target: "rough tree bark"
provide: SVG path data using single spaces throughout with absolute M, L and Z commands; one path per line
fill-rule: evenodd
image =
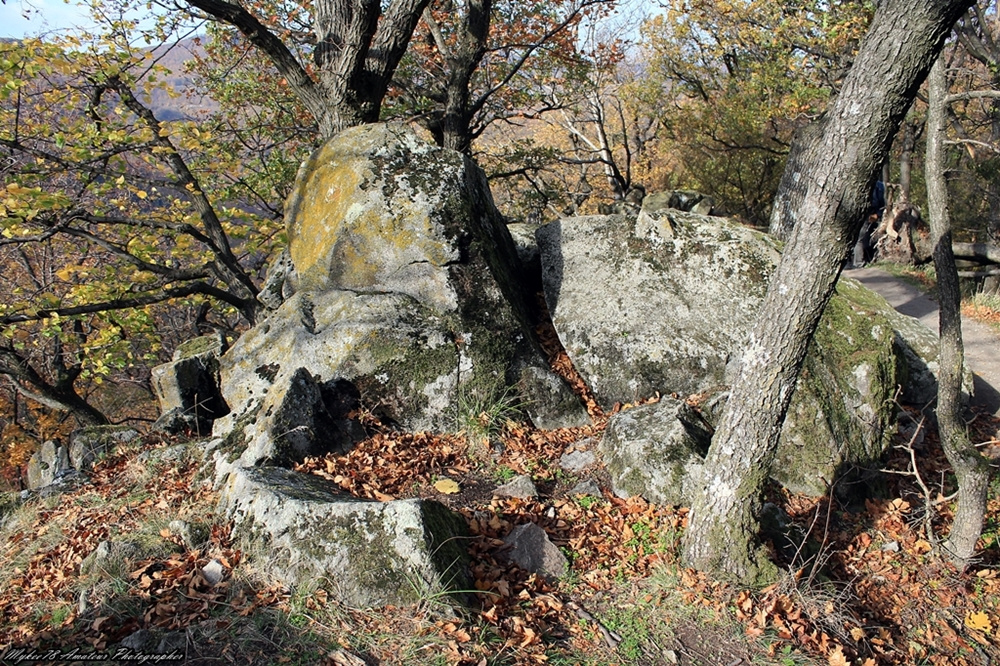
M 57 352 L 54 362 L 58 367 L 56 381 L 50 381 L 40 375 L 26 358 L 10 344 L 0 345 L 0 375 L 9 376 L 17 392 L 51 409 L 71 413 L 82 426 L 109 424 L 106 416 L 75 391 L 74 382 L 81 369 L 78 363 L 70 365 L 64 363 L 61 351 Z
M 962 416 L 961 390 L 964 353 L 961 327 L 959 278 L 952 247 L 944 157 L 948 90 L 945 62 L 939 57 L 928 77 L 927 147 L 925 163 L 929 219 L 940 306 L 938 397 L 936 412 L 941 443 L 947 457 L 955 472 L 958 485 L 957 507 L 946 547 L 955 563 L 963 568 L 970 562 L 982 530 L 991 471 L 989 462 L 970 441 Z
M 438 52 L 444 61 L 444 71 L 437 77 L 432 76 L 424 83 L 398 81 L 394 82 L 415 97 L 425 97 L 435 102 L 438 107 L 421 116 L 420 121 L 433 135 L 438 145 L 471 154 L 472 144 L 495 119 L 489 113 L 482 115 L 489 102 L 499 91 L 513 84 L 515 76 L 537 52 L 570 27 L 590 8 L 604 4 L 613 4 L 612 0 L 580 0 L 559 9 L 564 12 L 560 19 L 541 32 L 521 31 L 516 35 L 516 43 L 507 43 L 501 47 L 490 43 L 495 0 L 463 0 L 459 2 L 429 4 L 422 17 Z M 476 72 L 483 66 L 483 58 L 491 51 L 509 50 L 504 68 L 494 71 L 481 82 L 486 86 L 473 85 Z M 436 21 L 432 9 L 446 9 L 459 17 L 450 32 Z
M 437 49 L 446 62 L 447 69 L 444 93 L 436 96 L 436 100 L 444 106 L 440 116 L 432 116 L 427 124 L 439 145 L 461 152 L 470 153 L 473 133 L 471 127 L 475 112 L 471 100 L 470 82 L 486 51 L 491 22 L 492 0 L 467 0 L 464 5 L 456 41 L 451 46 L 428 8 L 424 12 L 424 21 L 429 27 Z
M 838 277 L 848 246 L 856 240 L 876 175 L 887 154 L 892 139 L 956 19 L 970 6 L 972 0 L 954 0 L 929 3 L 922 0 L 887 0 L 881 3 L 841 92 L 829 109 L 821 139 L 803 153 L 798 178 L 791 179 L 804 193 L 792 232 L 771 283 L 742 359 L 741 368 L 706 461 L 703 484 L 693 501 L 684 544 L 684 558 L 689 565 L 720 577 L 754 585 L 774 577 L 776 570 L 758 541 L 760 497 L 774 455 L 781 427 L 807 348 Z
M 802 159 L 807 150 L 819 142 L 822 137 L 825 117 L 821 118 L 800 128 L 796 133 L 787 158 L 786 167 L 781 178 L 772 209 L 768 233 L 783 241 L 787 241 L 796 223 L 796 218 L 806 190 L 795 186 L 803 166 Z
M 313 54 L 317 72 L 315 81 L 285 44 L 259 20 L 242 6 L 223 0 L 186 0 L 189 5 L 202 11 L 215 19 L 233 25 L 250 42 L 269 58 L 302 103 L 315 118 L 322 138 L 328 138 L 351 126 L 377 121 L 388 86 L 424 9 L 430 0 L 393 0 L 383 12 L 381 0 L 318 0 L 312 5 L 313 23 L 316 44 Z

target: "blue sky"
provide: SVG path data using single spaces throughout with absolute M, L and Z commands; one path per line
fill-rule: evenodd
M 6 0 L 5 4 L 0 4 L 0 37 L 10 37 L 19 38 L 29 35 L 35 35 L 43 31 L 58 30 L 75 27 L 84 27 L 90 24 L 89 14 L 86 6 L 73 2 L 68 4 L 60 0 Z

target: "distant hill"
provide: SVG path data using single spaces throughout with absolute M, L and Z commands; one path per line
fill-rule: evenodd
M 218 104 L 208 96 L 199 93 L 196 87 L 195 77 L 186 71 L 187 64 L 204 53 L 204 49 L 194 37 L 172 44 L 153 48 L 152 53 L 157 62 L 170 72 L 163 77 L 174 95 L 172 96 L 164 89 L 156 88 L 146 100 L 158 120 L 196 119 L 214 111 L 219 108 Z
M 167 69 L 167 74 L 159 76 L 159 80 L 167 82 L 170 92 L 161 88 L 154 89 L 150 95 L 140 96 L 141 101 L 149 105 L 158 120 L 196 119 L 218 110 L 219 106 L 215 101 L 206 95 L 200 94 L 196 85 L 195 77 L 187 72 L 187 65 L 199 55 L 204 54 L 204 49 L 198 42 L 197 38 L 189 38 L 170 45 L 159 46 L 149 50 L 157 63 Z M 0 37 L 0 44 L 16 44 L 19 40 L 14 38 Z

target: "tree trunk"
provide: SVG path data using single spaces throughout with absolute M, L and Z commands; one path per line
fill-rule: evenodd
M 921 0 L 887 0 L 881 3 L 841 92 L 829 110 L 821 139 L 802 154 L 799 183 L 806 194 L 796 209 L 795 224 L 778 267 L 771 278 L 768 291 L 742 358 L 741 368 L 706 461 L 703 484 L 695 496 L 684 541 L 684 558 L 689 565 L 746 584 L 758 584 L 773 577 L 776 571 L 757 541 L 760 495 L 770 469 L 781 428 L 807 348 L 834 287 L 849 244 L 856 239 L 870 199 L 870 193 L 894 135 L 957 17 L 971 4 L 971 0 L 957 0 L 928 3 Z
M 54 384 L 48 381 L 11 345 L 0 347 L 0 375 L 7 375 L 12 379 L 17 391 L 26 397 L 54 410 L 70 412 L 82 425 L 105 425 L 109 423 L 107 417 L 77 393 L 70 378 L 66 378 L 62 381 Z
M 988 207 L 987 218 L 987 238 L 989 243 L 1000 245 L 1000 178 L 990 178 L 986 183 Z M 991 125 L 991 143 L 995 146 L 1000 146 L 1000 101 L 993 100 L 990 105 Z M 982 288 L 983 293 L 1000 295 L 1000 276 L 990 276 L 985 279 Z M 1000 86 L 1000 77 L 994 80 L 994 85 Z
M 956 564 L 964 568 L 970 561 L 981 533 L 986 507 L 987 493 L 991 472 L 990 465 L 970 441 L 962 416 L 961 390 L 964 353 L 961 327 L 959 278 L 952 249 L 944 152 L 948 88 L 944 60 L 939 58 L 928 77 L 928 100 L 926 168 L 929 219 L 937 280 L 940 311 L 939 329 L 940 337 L 937 418 L 942 447 L 955 472 L 959 488 L 957 505 L 947 547 Z
M 373 109 L 365 99 L 375 92 L 362 90 L 364 67 L 378 23 L 381 10 L 380 0 L 315 0 L 313 28 L 316 38 L 316 44 L 313 54 L 318 78 L 327 99 L 331 130 L 335 134 L 345 128 L 378 120 L 378 106 Z
M 108 425 L 110 422 L 106 416 L 74 391 L 59 391 L 50 386 L 34 387 L 35 391 L 19 384 L 18 391 L 26 397 L 37 402 L 42 405 L 51 409 L 70 413 L 81 426 Z
M 471 102 L 471 81 L 486 52 L 491 22 L 492 0 L 466 0 L 456 43 L 449 45 L 437 25 L 433 23 L 432 32 L 439 51 L 445 59 L 448 67 L 444 108 L 436 131 L 432 130 L 439 145 L 460 152 L 471 154 L 473 134 L 472 125 L 474 113 Z M 430 24 L 433 20 L 425 11 L 425 20 Z
M 317 0 L 312 8 L 316 46 L 313 53 L 319 84 L 315 82 L 302 64 L 281 40 L 254 16 L 240 5 L 222 0 L 187 0 L 188 4 L 236 28 L 270 60 L 285 78 L 291 89 L 316 120 L 321 138 L 328 138 L 351 126 L 379 121 L 383 100 L 389 84 L 423 11 L 429 0 L 393 0 L 382 13 L 382 0 Z
M 807 150 L 819 142 L 822 137 L 824 126 L 824 118 L 804 126 L 797 131 L 787 158 L 786 164 L 773 205 L 770 219 L 769 234 L 785 242 L 790 236 L 796 221 L 796 216 L 806 193 L 805 182 L 801 180 L 801 171 L 804 166 L 803 157 Z
M 912 165 L 913 155 L 916 145 L 916 131 L 914 121 L 904 123 L 903 137 L 899 165 L 900 175 L 898 205 L 903 206 L 909 205 L 912 182 Z

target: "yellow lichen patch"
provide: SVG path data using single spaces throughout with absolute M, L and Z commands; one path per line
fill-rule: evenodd
M 289 226 L 289 250 L 303 288 L 318 288 L 324 286 L 327 280 L 332 250 L 339 236 L 350 207 L 356 203 L 356 195 L 362 182 L 363 173 L 356 162 L 334 162 L 323 159 L 325 151 L 321 151 L 297 186 L 299 204 Z
M 432 214 L 446 206 L 444 202 L 414 194 L 405 179 L 393 178 L 393 172 L 381 173 L 379 164 L 365 157 L 344 157 L 336 151 L 323 148 L 303 171 L 291 208 L 290 253 L 298 272 L 300 288 L 321 290 L 329 288 L 365 289 L 376 285 L 410 295 L 437 306 L 448 306 L 453 298 L 435 296 L 446 279 L 435 274 L 445 265 L 459 259 L 459 252 Z

